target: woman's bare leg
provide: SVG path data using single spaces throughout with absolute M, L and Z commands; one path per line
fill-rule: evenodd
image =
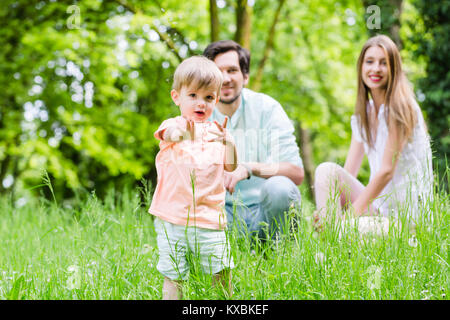
M 315 183 L 314 183 L 317 214 L 315 218 L 316 222 L 326 217 L 328 207 L 334 203 L 336 204 L 336 215 L 341 216 L 343 210 L 347 207 L 350 202 L 354 202 L 364 190 L 365 186 L 343 168 L 335 163 L 325 162 L 318 166 L 315 172 Z

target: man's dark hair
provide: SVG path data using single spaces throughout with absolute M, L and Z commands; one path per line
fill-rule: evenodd
M 240 46 L 239 44 L 232 40 L 222 40 L 211 43 L 205 49 L 203 53 L 204 56 L 213 61 L 217 55 L 230 51 L 236 51 L 238 55 L 241 70 L 244 75 L 248 75 L 250 67 L 250 52 L 246 49 Z

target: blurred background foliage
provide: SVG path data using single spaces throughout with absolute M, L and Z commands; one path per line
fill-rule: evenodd
M 153 133 L 164 119 L 179 114 L 169 95 L 174 70 L 181 60 L 192 55 L 200 54 L 211 40 L 234 39 L 252 51 L 249 87 L 269 94 L 281 103 L 295 125 L 297 138 L 307 173 L 304 190 L 310 190 L 315 166 L 324 161 L 344 163 L 351 136 L 350 117 L 353 112 L 356 89 L 356 60 L 363 44 L 372 34 L 383 33 L 390 35 L 400 46 L 405 68 L 426 118 L 433 141 L 434 154 L 442 170 L 446 165 L 445 158 L 449 150 L 449 23 L 450 1 L 392 0 L 369 1 L 363 0 L 319 0 L 297 1 L 275 0 L 117 0 L 43 1 L 3 0 L 0 9 L 0 101 L 0 193 L 9 193 L 19 206 L 40 192 L 50 198 L 49 188 L 35 188 L 42 183 L 43 174 L 48 173 L 57 201 L 72 199 L 81 192 L 94 192 L 101 197 L 111 189 L 140 186 L 146 181 L 155 184 L 156 178 L 154 159 L 159 148 Z M 359 177 L 367 183 L 369 171 L 366 160 Z M 367 9 L 371 4 L 380 7 L 379 15 Z

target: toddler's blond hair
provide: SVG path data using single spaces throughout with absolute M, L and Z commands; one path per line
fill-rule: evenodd
M 183 86 L 193 86 L 198 89 L 207 87 L 216 89 L 219 95 L 223 80 L 222 74 L 214 62 L 202 56 L 194 56 L 184 60 L 183 62 L 179 64 L 175 71 L 172 88 L 177 91 L 180 91 Z

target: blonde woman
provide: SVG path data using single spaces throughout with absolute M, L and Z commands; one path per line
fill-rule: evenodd
M 327 216 L 327 203 L 337 200 L 337 214 L 341 216 L 342 210 L 346 210 L 355 218 L 365 215 L 379 215 L 383 217 L 397 217 L 400 212 L 404 212 L 413 219 L 419 218 L 421 203 L 429 201 L 432 196 L 432 175 L 430 142 L 423 116 L 403 71 L 399 52 L 394 42 L 387 36 L 379 35 L 369 39 L 363 47 L 357 63 L 358 81 L 358 88 L 355 113 L 351 118 L 352 139 L 344 167 L 328 162 L 318 165 L 315 174 L 316 212 L 315 221 L 320 226 L 320 220 Z M 368 185 L 364 186 L 357 178 L 364 156 L 367 155 L 370 168 L 370 177 Z

